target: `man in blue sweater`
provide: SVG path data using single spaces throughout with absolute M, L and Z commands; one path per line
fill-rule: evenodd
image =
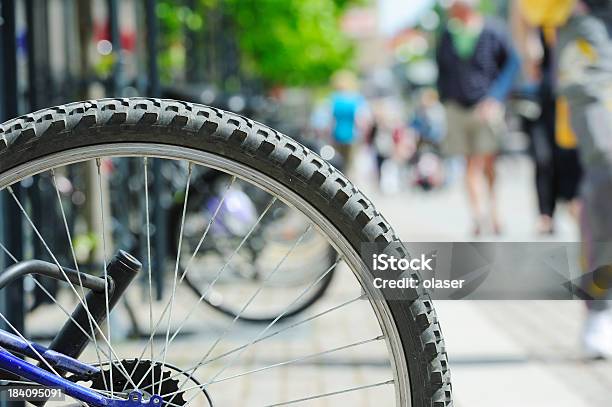
M 520 68 L 519 61 L 502 24 L 488 20 L 477 10 L 478 0 L 454 0 L 449 10 L 450 18 L 447 26 L 442 33 L 437 50 L 437 61 L 439 70 L 438 89 L 440 96 L 446 107 L 448 130 L 445 148 L 449 155 L 463 155 L 466 159 L 466 184 L 476 235 L 481 233 L 487 211 L 493 233 L 500 234 L 500 226 L 496 210 L 494 185 L 495 181 L 495 158 L 499 148 L 500 137 L 504 129 L 504 101 Z M 486 189 L 488 189 L 489 205 L 485 208 Z M 483 177 L 487 187 L 483 188 Z

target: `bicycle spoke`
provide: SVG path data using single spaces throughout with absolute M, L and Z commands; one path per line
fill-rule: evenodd
M 106 227 L 104 205 L 104 200 L 101 169 L 101 159 L 97 158 L 96 160 L 98 187 L 101 220 L 101 233 L 103 248 L 103 259 L 105 286 L 105 301 L 106 319 L 109 347 L 109 361 L 111 366 L 113 366 L 113 360 L 110 348 L 112 342 L 110 314 L 109 297 L 109 281 L 107 267 L 107 254 Z M 109 377 L 110 384 L 111 398 L 114 392 L 113 370 L 111 367 L 110 372 L 110 379 Z
M 53 373 L 57 376 L 61 376 L 51 365 L 35 348 L 30 341 L 25 338 L 4 315 L 1 311 L 0 313 L 0 317 L 4 322 L 22 341 L 26 342 L 29 348 L 33 351 L 40 361 L 46 365 L 52 373 Z
M 59 302 L 38 280 L 32 276 L 29 276 L 36 285 L 40 289 L 49 297 L 54 304 L 58 306 L 62 311 L 83 333 L 90 341 L 94 341 L 93 337 L 85 330 Z M 109 356 L 104 349 L 100 348 L 98 352 L 102 352 L 103 356 L 107 357 Z
M 254 224 L 252 225 L 250 229 L 222 266 L 215 276 L 212 282 L 208 284 L 207 288 L 188 312 L 185 318 L 181 322 L 169 341 L 167 346 L 169 346 L 180 332 L 187 322 L 190 317 L 195 311 L 211 289 L 212 289 L 234 257 L 244 245 L 273 205 L 276 202 L 277 198 L 273 197 L 269 202 Z M 165 309 L 162 313 L 154 330 L 149 337 L 149 341 L 153 340 L 153 337 L 166 311 Z M 138 385 L 142 384 L 143 379 L 141 379 Z M 140 358 L 142 358 L 143 353 L 141 353 Z M 148 370 L 147 372 L 144 376 L 148 375 Z M 168 308 L 169 304 L 167 304 L 166 309 Z M 145 351 L 147 345 L 145 345 Z
M 28 276 L 47 297 L 50 298 L 53 303 L 58 306 L 63 313 L 74 323 L 89 340 L 93 342 L 93 340 L 89 333 L 76 321 L 69 311 L 65 309 L 53 295 L 32 275 L 28 275 Z M 1 242 L 0 247 L 16 264 L 18 261 L 6 248 Z M 99 351 L 102 352 L 103 356 L 108 357 L 110 356 L 100 347 Z M 127 379 L 128 377 L 125 370 L 121 371 L 123 377 Z M 99 362 L 101 366 L 104 363 Z
M 218 379 L 212 379 L 203 384 L 190 387 L 182 390 L 182 392 L 205 389 L 207 386 L 242 377 L 264 371 L 274 368 L 284 366 L 295 364 L 309 359 L 313 359 L 318 357 L 353 348 L 363 345 L 376 342 L 384 339 L 383 335 L 372 338 L 363 340 L 316 353 L 303 356 L 289 360 L 272 364 L 248 371 L 225 377 Z M 179 392 L 172 392 L 174 393 L 165 394 L 160 397 L 166 397 L 175 394 Z M 197 396 L 197 394 L 186 402 L 187 404 Z
M 258 343 L 304 324 L 319 318 L 332 312 L 345 307 L 365 298 L 365 294 L 352 299 L 338 305 L 299 321 L 290 324 L 267 335 L 262 337 L 253 343 Z M 208 359 L 205 363 L 194 366 L 184 371 L 190 371 L 198 367 L 205 366 L 213 362 L 235 353 L 252 345 L 253 344 L 246 344 L 232 349 L 231 349 L 213 358 Z M 182 371 L 168 377 L 164 381 L 172 379 L 185 374 Z M 150 387 L 150 386 L 141 387 L 141 391 Z
M 141 360 L 150 344 L 150 351 L 151 361 L 154 361 L 154 347 L 153 338 L 155 331 L 163 319 L 167 306 L 166 308 L 160 317 L 154 331 L 153 324 L 153 297 L 152 274 L 151 236 L 150 229 L 149 187 L 148 176 L 148 157 L 144 157 L 143 161 L 145 192 L 146 237 L 147 251 L 147 271 L 149 298 L 149 323 L 150 327 L 149 331 L 151 335 L 144 347 L 138 358 Z M 153 369 L 149 369 L 151 376 L 152 383 L 154 382 L 155 378 Z M 148 372 L 143 375 L 140 382 L 134 387 L 138 388 L 148 373 Z M 134 374 L 137 368 L 137 364 L 129 374 L 130 378 Z M 128 383 L 126 383 L 123 387 L 121 391 L 125 391 Z
M 39 231 L 28 214 L 23 205 L 19 199 L 15 194 L 12 187 L 8 186 L 7 190 L 20 209 L 20 211 L 25 217 L 28 223 L 32 229 L 43 245 L 48 254 L 50 255 L 53 261 L 57 266 L 63 274 L 63 275 L 66 280 L 72 287 L 76 296 L 81 299 L 72 282 L 68 278 L 63 268 L 50 248 L 48 244 Z
M 49 255 L 62 274 L 66 282 L 74 294 L 81 305 L 85 308 L 85 303 L 77 291 L 75 286 L 70 280 L 64 269 L 60 264 L 57 258 L 28 214 L 23 205 L 10 186 L 5 190 L 7 190 L 19 208 L 19 209 Z M 94 325 L 104 342 L 108 345 L 110 352 L 109 354 L 118 359 L 117 352 L 112 347 L 101 328 L 89 311 L 85 309 L 87 316 Z M 133 384 L 131 377 L 127 376 L 125 378 Z M 128 372 L 123 371 L 124 374 Z
M 199 251 L 210 229 L 214 223 L 220 210 L 222 207 L 228 192 L 232 185 L 235 183 L 236 178 L 234 175 L 226 187 L 225 191 L 205 229 L 201 238 L 177 284 L 180 285 L 183 281 L 193 260 Z M 139 359 L 143 357 L 148 346 L 151 345 L 151 360 L 154 360 L 153 345 L 153 339 L 159 326 L 170 306 L 171 299 L 169 299 L 164 308 L 154 328 L 152 325 L 152 314 L 150 314 L 151 320 L 149 338 L 142 351 L 140 354 Z M 145 192 L 146 198 L 147 226 L 147 247 L 149 259 L 150 259 L 150 244 L 148 198 L 148 186 Z M 151 270 L 149 266 L 149 292 L 152 293 Z M 145 167 L 145 185 L 148 182 L 146 174 L 148 174 Z M 131 376 L 136 371 L 137 365 L 132 369 Z M 153 369 L 149 367 L 148 371 L 150 371 L 153 378 Z M 148 373 L 147 371 L 140 382 L 139 386 Z M 152 295 L 151 293 L 150 299 L 150 303 L 152 306 Z M 173 335 L 170 342 L 174 339 L 175 335 Z
M 37 286 L 43 290 L 43 292 L 51 298 L 53 302 L 57 304 L 64 312 L 82 331 L 87 337 L 88 334 L 74 319 L 71 314 L 69 314 L 45 288 L 34 277 L 30 275 L 31 278 Z M 9 323 L 1 312 L 0 315 L 7 325 L 11 327 L 21 339 L 28 343 L 28 345 L 46 365 L 50 368 L 52 372 L 59 376 L 55 371 L 43 357 L 32 347 L 31 343 L 27 340 L 19 333 L 17 329 Z M 0 247 L 5 253 L 13 262 L 18 263 L 18 259 L 0 242 Z M 34 382 L 29 382 L 11 381 L 11 383 L 18 384 L 31 384 Z M 85 406 L 85 403 L 79 402 L 81 406 Z
M 11 252 L 5 247 L 5 245 L 0 242 L 0 247 L 5 253 L 10 258 L 16 263 L 18 263 L 18 262 L 17 258 L 13 256 Z
M 223 274 L 233 259 L 244 245 L 260 223 L 263 218 L 276 201 L 276 198 L 273 198 L 254 224 L 236 248 L 231 254 L 217 273 L 212 282 L 210 282 L 205 290 L 200 296 L 196 304 L 192 307 L 175 332 L 170 340 L 170 343 L 180 332 L 187 322 L 190 317 L 210 291 L 215 285 Z
M 386 385 L 393 384 L 395 380 L 387 380 L 389 381 L 380 382 L 373 384 L 355 387 L 333 392 L 325 393 L 313 396 L 277 403 L 264 406 L 265 407 L 275 407 L 288 405 L 323 398 L 346 393 L 378 387 Z
M 196 257 L 204 241 L 207 236 L 210 229 L 214 223 L 221 209 L 229 191 L 235 182 L 236 178 L 237 177 L 233 176 L 227 186 L 220 200 L 216 207 L 214 212 L 205 229 L 198 243 L 179 280 L 179 284 L 183 281 L 187 274 L 190 269 L 192 263 Z
M 244 349 L 287 331 L 297 327 L 335 311 L 338 310 L 365 298 L 363 295 L 352 299 L 307 318 L 300 320 L 280 329 L 277 330 L 254 341 L 232 349 L 210 359 L 200 366 L 204 366 Z
M 65 280 L 81 305 L 85 306 L 84 301 L 78 293 L 74 285 L 70 280 L 54 254 L 36 226 L 28 214 L 20 200 L 15 195 L 13 190 L 10 186 L 6 188 L 18 206 L 21 212 L 24 216 L 27 222 L 43 245 L 45 249 L 52 259 L 56 266 L 57 266 Z M 87 315 L 96 328 L 104 342 L 109 346 L 110 352 L 113 356 L 118 358 L 117 354 L 106 337 L 100 326 L 89 312 L 85 309 Z M 131 381 L 130 376 L 125 378 Z
M 283 265 L 286 260 L 295 249 L 301 242 L 308 232 L 312 229 L 312 225 L 309 225 L 306 229 L 287 252 L 272 271 L 263 280 L 258 288 L 242 307 L 230 324 L 218 338 L 213 343 L 209 349 L 199 362 L 199 364 L 205 362 L 208 357 L 216 347 L 228 334 L 244 312 L 248 308 L 261 292 L 267 281 L 269 281 Z M 195 367 L 189 374 L 186 381 L 179 387 L 179 391 L 185 383 L 195 374 L 199 367 Z
M 78 274 L 79 286 L 81 290 L 81 295 L 84 301 L 84 306 L 88 314 L 89 312 L 89 307 L 82 281 L 76 254 L 65 211 L 58 186 L 57 185 L 55 170 L 51 168 L 51 177 L 54 188 L 56 192 L 57 199 L 59 204 L 67 239 L 69 243 L 72 257 L 74 262 L 75 268 Z M 93 324 L 91 323 L 91 319 L 88 318 L 91 331 L 91 335 L 90 340 L 93 340 L 95 350 L 98 361 L 101 365 L 102 362 Z M 106 389 L 108 389 L 105 376 L 103 376 L 103 381 Z
M 34 347 L 31 342 L 24 337 L 8 320 L 4 315 L 4 314 L 0 312 L 0 317 L 4 322 L 8 326 L 14 331 L 17 336 L 19 336 L 22 341 L 26 342 L 28 346 L 35 354 L 42 363 L 54 374 L 59 377 L 62 377 L 51 365 Z M 87 406 L 83 401 L 78 401 L 79 404 L 83 406 Z
M 214 380 L 237 361 L 244 351 L 254 344 L 255 342 L 266 334 L 291 308 L 294 305 L 315 286 L 325 278 L 338 264 L 342 260 L 339 257 L 332 265 L 313 282 L 304 289 L 282 312 L 261 331 L 240 351 L 227 363 L 222 368 L 210 381 Z
M 182 213 L 177 253 L 176 257 L 170 303 L 170 308 L 168 316 L 165 337 L 165 344 L 163 350 L 161 369 L 163 371 L 166 362 L 168 342 L 169 342 L 170 331 L 170 327 L 175 300 L 178 276 L 178 271 L 180 263 L 181 254 L 183 237 L 185 221 L 187 210 L 189 194 L 193 169 L 192 163 L 190 161 L 188 169 L 188 175 L 185 190 L 185 195 Z M 159 394 L 161 391 L 161 381 L 158 390 Z
M 376 342 L 384 339 L 383 335 L 377 337 L 352 343 L 316 353 L 269 365 L 241 373 L 212 380 L 198 387 L 199 388 L 237 378 L 249 375 L 274 368 L 298 363 L 309 359 L 313 359 L 318 357 L 353 348 L 363 345 Z M 184 391 L 190 390 L 188 388 Z
M 56 305 L 60 308 L 65 315 L 77 326 L 90 341 L 92 341 L 92 337 L 90 335 L 59 302 L 33 275 L 27 275 L 40 290 Z M 19 261 L 6 249 L 2 243 L 0 243 L 0 247 L 16 264 Z M 104 353 L 103 349 L 99 350 Z M 106 354 L 103 356 L 107 356 Z
M 146 228 L 147 263 L 148 292 L 149 294 L 149 331 L 152 332 L 153 328 L 153 296 L 152 273 L 151 239 L 150 226 L 149 190 L 148 173 L 148 157 L 144 157 L 143 160 L 144 180 L 145 192 L 145 206 Z M 154 355 L 154 345 L 152 340 L 150 346 L 150 353 L 151 361 L 153 361 Z M 154 382 L 155 378 L 153 369 L 151 372 L 151 381 Z M 122 390 L 125 390 L 125 385 Z M 131 374 L 135 373 L 133 370 Z

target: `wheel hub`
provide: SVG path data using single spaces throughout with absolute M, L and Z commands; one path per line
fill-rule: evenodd
M 113 388 L 116 393 L 120 393 L 129 394 L 130 400 L 140 394 L 140 399 L 152 398 L 156 395 L 161 396 L 160 398 L 165 404 L 170 402 L 174 405 L 184 406 L 187 403 L 184 398 L 184 393 L 180 391 L 179 380 L 171 377 L 176 373 L 172 370 L 167 368 L 162 370 L 161 364 L 147 360 L 124 360 L 120 362 L 124 369 L 121 369 L 115 364 L 112 369 L 112 376 Z M 89 378 L 92 383 L 90 388 L 103 390 L 110 383 L 111 377 L 111 368 L 101 369 L 101 372 Z M 124 372 L 130 373 L 131 381 L 125 378 Z M 138 391 L 134 391 L 132 382 L 138 386 Z M 159 393 L 158 391 L 160 380 L 161 386 Z

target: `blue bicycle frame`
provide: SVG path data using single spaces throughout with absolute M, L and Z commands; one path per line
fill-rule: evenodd
M 144 401 L 142 392 L 136 390 L 131 392 L 126 399 L 121 399 L 106 397 L 93 389 L 85 387 L 47 370 L 26 361 L 11 352 L 38 360 L 55 370 L 85 377 L 102 373 L 100 368 L 81 362 L 74 357 L 26 340 L 26 339 L 0 329 L 0 369 L 7 372 L 42 386 L 60 389 L 64 394 L 91 406 L 102 407 L 125 407 L 160 406 L 164 404 L 162 397 L 154 395 Z M 35 260 L 16 264 L 0 274 L 0 288 L 4 287 L 17 278 L 27 274 L 41 274 L 59 279 L 66 278 L 71 281 L 80 283 L 92 290 L 91 294 L 104 296 L 100 291 L 104 292 L 108 286 L 109 294 L 112 299 L 111 309 L 142 265 L 127 253 L 121 251 L 109 264 L 108 269 L 109 281 L 85 274 L 76 275 L 77 271 L 67 269 L 61 270 L 55 265 Z M 58 335 L 63 343 L 65 337 L 72 339 L 67 349 L 78 349 L 76 357 L 84 347 L 85 339 L 71 331 L 75 327 L 70 320 Z M 78 307 L 72 317 L 79 319 L 79 312 L 84 312 Z M 95 296 L 88 299 L 94 300 Z
M 69 357 L 50 350 L 41 345 L 26 341 L 5 331 L 0 330 L 0 369 L 29 380 L 36 384 L 48 387 L 61 389 L 62 393 L 92 406 L 101 407 L 126 407 L 163 406 L 162 398 L 156 395 L 144 401 L 141 392 L 137 391 L 131 392 L 126 400 L 112 399 L 104 396 L 92 389 L 80 385 L 25 361 L 5 349 L 10 349 L 25 355 L 43 359 L 53 366 L 61 367 L 64 371 L 80 374 L 92 374 L 100 372 L 99 368 L 85 364 Z

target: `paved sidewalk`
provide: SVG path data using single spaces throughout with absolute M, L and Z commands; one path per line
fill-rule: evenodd
M 612 362 L 583 362 L 580 357 L 579 334 L 584 314 L 583 304 L 578 301 L 437 301 L 436 306 L 446 339 L 452 373 L 456 407 L 494 406 L 499 407 L 544 407 L 549 406 L 586 407 L 612 405 Z M 385 196 L 373 190 L 367 194 L 396 229 L 402 239 L 410 241 L 471 241 L 466 202 L 461 184 L 457 184 L 444 190 L 428 193 L 411 190 L 392 196 Z M 536 204 L 533 187 L 531 166 L 525 158 L 503 159 L 499 166 L 499 188 L 500 212 L 503 220 L 504 234 L 499 239 L 484 235 L 480 240 L 534 241 L 543 239 L 535 234 Z M 549 239 L 561 241 L 578 241 L 575 223 L 564 208 L 560 208 L 557 219 L 557 235 Z

